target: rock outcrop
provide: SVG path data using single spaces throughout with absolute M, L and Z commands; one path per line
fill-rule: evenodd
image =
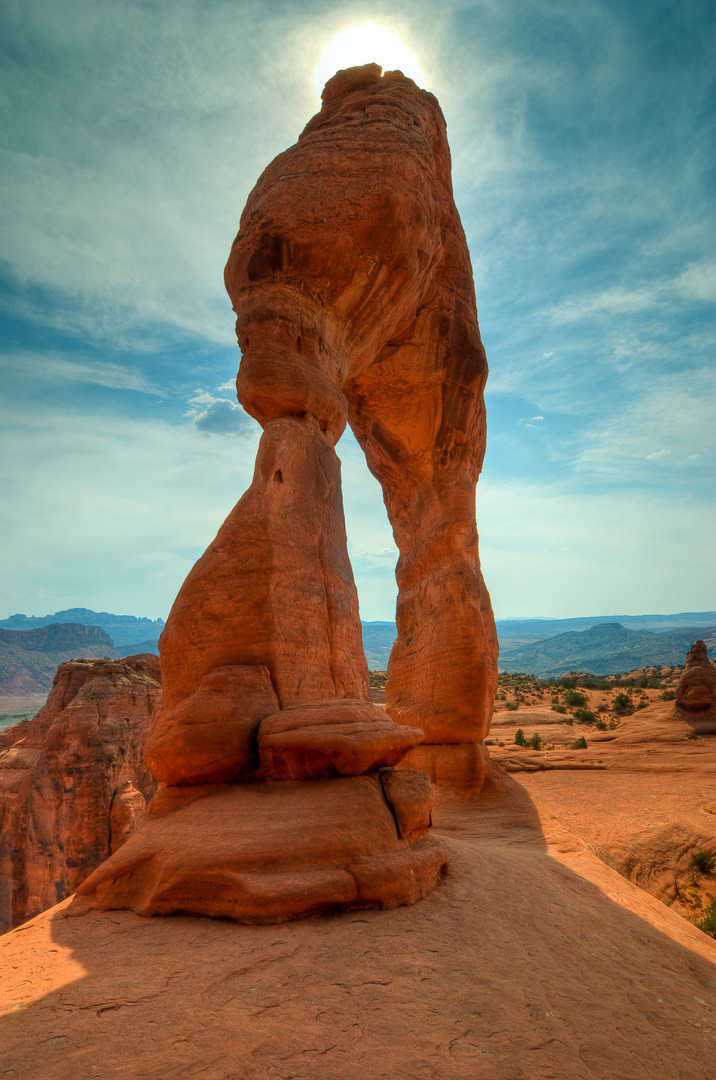
M 253 481 L 181 588 L 159 642 L 164 702 L 147 743 L 146 760 L 163 786 L 138 831 L 79 890 L 86 903 L 102 908 L 129 907 L 143 914 L 182 912 L 227 916 L 243 922 L 275 922 L 329 909 L 409 904 L 430 890 L 447 869 L 447 853 L 430 835 L 431 783 L 414 765 L 451 780 L 482 782 L 487 767 L 484 746 L 495 692 L 497 643 L 492 613 L 478 563 L 474 494 L 485 445 L 483 390 L 487 369 L 479 335 L 469 256 L 452 195 L 445 123 L 436 100 L 402 75 L 370 65 L 340 73 L 325 86 L 322 108 L 294 146 L 270 164 L 250 196 L 225 270 L 242 356 L 237 382 L 239 401 L 263 426 Z M 344 526 L 339 462 L 334 447 L 349 420 L 382 487 L 399 550 L 398 638 L 392 652 L 385 712 L 372 702 Z
M 86 876 L 131 834 L 156 786 L 141 757 L 152 714 L 161 698 L 157 657 L 140 655 L 117 661 L 86 660 L 66 662 L 59 667 L 47 702 L 34 719 L 26 720 L 0 732 L 0 933 L 66 898 Z
M 706 642 L 698 639 L 692 646 L 687 655 L 684 671 L 676 689 L 676 703 L 679 708 L 693 714 L 705 714 L 714 712 L 716 708 L 716 667 L 708 658 Z

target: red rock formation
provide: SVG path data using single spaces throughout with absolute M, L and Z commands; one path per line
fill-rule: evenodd
M 322 110 L 308 125 L 298 142 L 268 166 L 248 200 L 226 270 L 226 283 L 237 313 L 237 334 L 243 354 L 237 385 L 243 407 L 263 424 L 286 414 L 315 416 L 330 437 L 339 438 L 347 417 L 383 490 L 398 549 L 398 637 L 390 659 L 387 707 L 392 719 L 424 729 L 427 744 L 477 743 L 487 734 L 496 686 L 497 641 L 491 607 L 479 568 L 474 496 L 485 447 L 483 388 L 488 370 L 479 334 L 469 255 L 452 192 L 445 123 L 436 100 L 399 74 L 368 66 L 340 73 L 325 87 Z M 422 762 L 437 755 L 422 750 Z
M 698 639 L 692 646 L 687 655 L 684 671 L 676 689 L 676 705 L 690 713 L 708 713 L 716 708 L 716 667 L 708 658 L 706 642 Z
M 129 834 L 141 813 L 141 803 L 152 795 L 156 784 L 142 763 L 142 750 L 153 711 L 161 695 L 157 657 L 146 654 L 115 661 L 88 660 L 72 661 L 60 665 L 46 704 L 35 717 L 0 732 L 0 930 L 4 931 L 63 899 Z M 140 790 L 126 788 L 132 779 Z
M 240 402 L 263 426 L 253 482 L 180 590 L 160 641 L 164 704 L 147 745 L 147 761 L 165 787 L 138 832 L 83 884 L 79 892 L 97 907 L 131 907 L 144 914 L 187 911 L 253 922 L 278 921 L 333 907 L 391 906 L 412 902 L 431 888 L 448 864 L 444 850 L 428 837 L 431 797 L 428 779 L 384 771 L 410 757 L 457 781 L 483 780 L 486 756 L 480 742 L 488 729 L 497 677 L 497 641 L 489 601 L 479 569 L 474 494 L 486 440 L 482 394 L 487 368 L 479 335 L 468 251 L 452 196 L 445 123 L 436 100 L 399 74 L 370 65 L 338 74 L 325 88 L 322 108 L 294 146 L 269 165 L 249 198 L 225 272 L 243 354 L 236 386 Z M 348 419 L 365 450 L 369 466 L 381 482 L 399 550 L 398 637 L 391 660 L 386 713 L 371 703 L 353 578 L 347 553 L 336 443 Z M 424 731 L 433 749 L 420 747 Z

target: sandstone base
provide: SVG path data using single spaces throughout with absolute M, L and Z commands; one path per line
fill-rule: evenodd
M 440 744 L 423 743 L 410 750 L 398 767 L 424 772 L 433 783 L 458 788 L 468 788 L 477 794 L 481 792 L 491 777 L 494 769 L 484 742 L 478 743 Z
M 445 848 L 421 832 L 413 841 L 400 838 L 393 813 L 377 778 L 366 776 L 298 782 L 280 781 L 164 790 L 153 804 L 142 828 L 81 885 L 76 904 L 101 909 L 129 908 L 142 915 L 194 914 L 229 918 L 242 923 L 276 923 L 332 910 L 379 907 L 388 908 L 413 903 L 427 894 L 447 871 L 448 857 Z

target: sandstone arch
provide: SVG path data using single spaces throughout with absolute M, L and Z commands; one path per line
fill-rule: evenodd
M 322 108 L 293 146 L 269 165 L 249 197 L 225 271 L 242 355 L 237 381 L 238 400 L 263 426 L 253 481 L 183 585 L 160 640 L 164 703 L 147 746 L 147 762 L 164 787 L 148 811 L 145 825 L 80 890 L 100 906 L 128 906 L 147 914 L 186 910 L 252 921 L 273 921 L 331 907 L 386 906 L 413 901 L 430 889 L 447 865 L 445 851 L 429 837 L 430 785 L 404 765 L 419 765 L 435 777 L 479 784 L 484 780 L 484 748 L 496 683 L 497 642 L 491 608 L 479 567 L 474 495 L 485 446 L 483 390 L 487 368 L 479 333 L 468 250 L 452 195 L 445 123 L 436 100 L 402 75 L 370 65 L 339 73 L 325 87 Z M 398 637 L 390 662 L 386 714 L 370 702 L 355 588 L 347 551 L 336 443 L 349 421 L 381 486 L 398 548 Z

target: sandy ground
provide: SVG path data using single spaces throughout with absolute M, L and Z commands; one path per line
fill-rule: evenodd
M 344 914 L 276 926 L 250 927 L 190 917 L 144 919 L 126 911 L 74 916 L 68 901 L 0 939 L 2 1077 L 54 1080 L 121 1077 L 133 1080 L 302 1080 L 419 1080 L 424 1077 L 485 1080 L 713 1080 L 716 1043 L 716 943 L 597 859 L 588 847 L 510 777 L 499 796 L 479 799 L 442 792 L 435 816 L 435 832 L 443 836 L 452 853 L 452 872 L 428 898 L 409 908 Z M 526 786 L 552 777 L 528 776 Z

